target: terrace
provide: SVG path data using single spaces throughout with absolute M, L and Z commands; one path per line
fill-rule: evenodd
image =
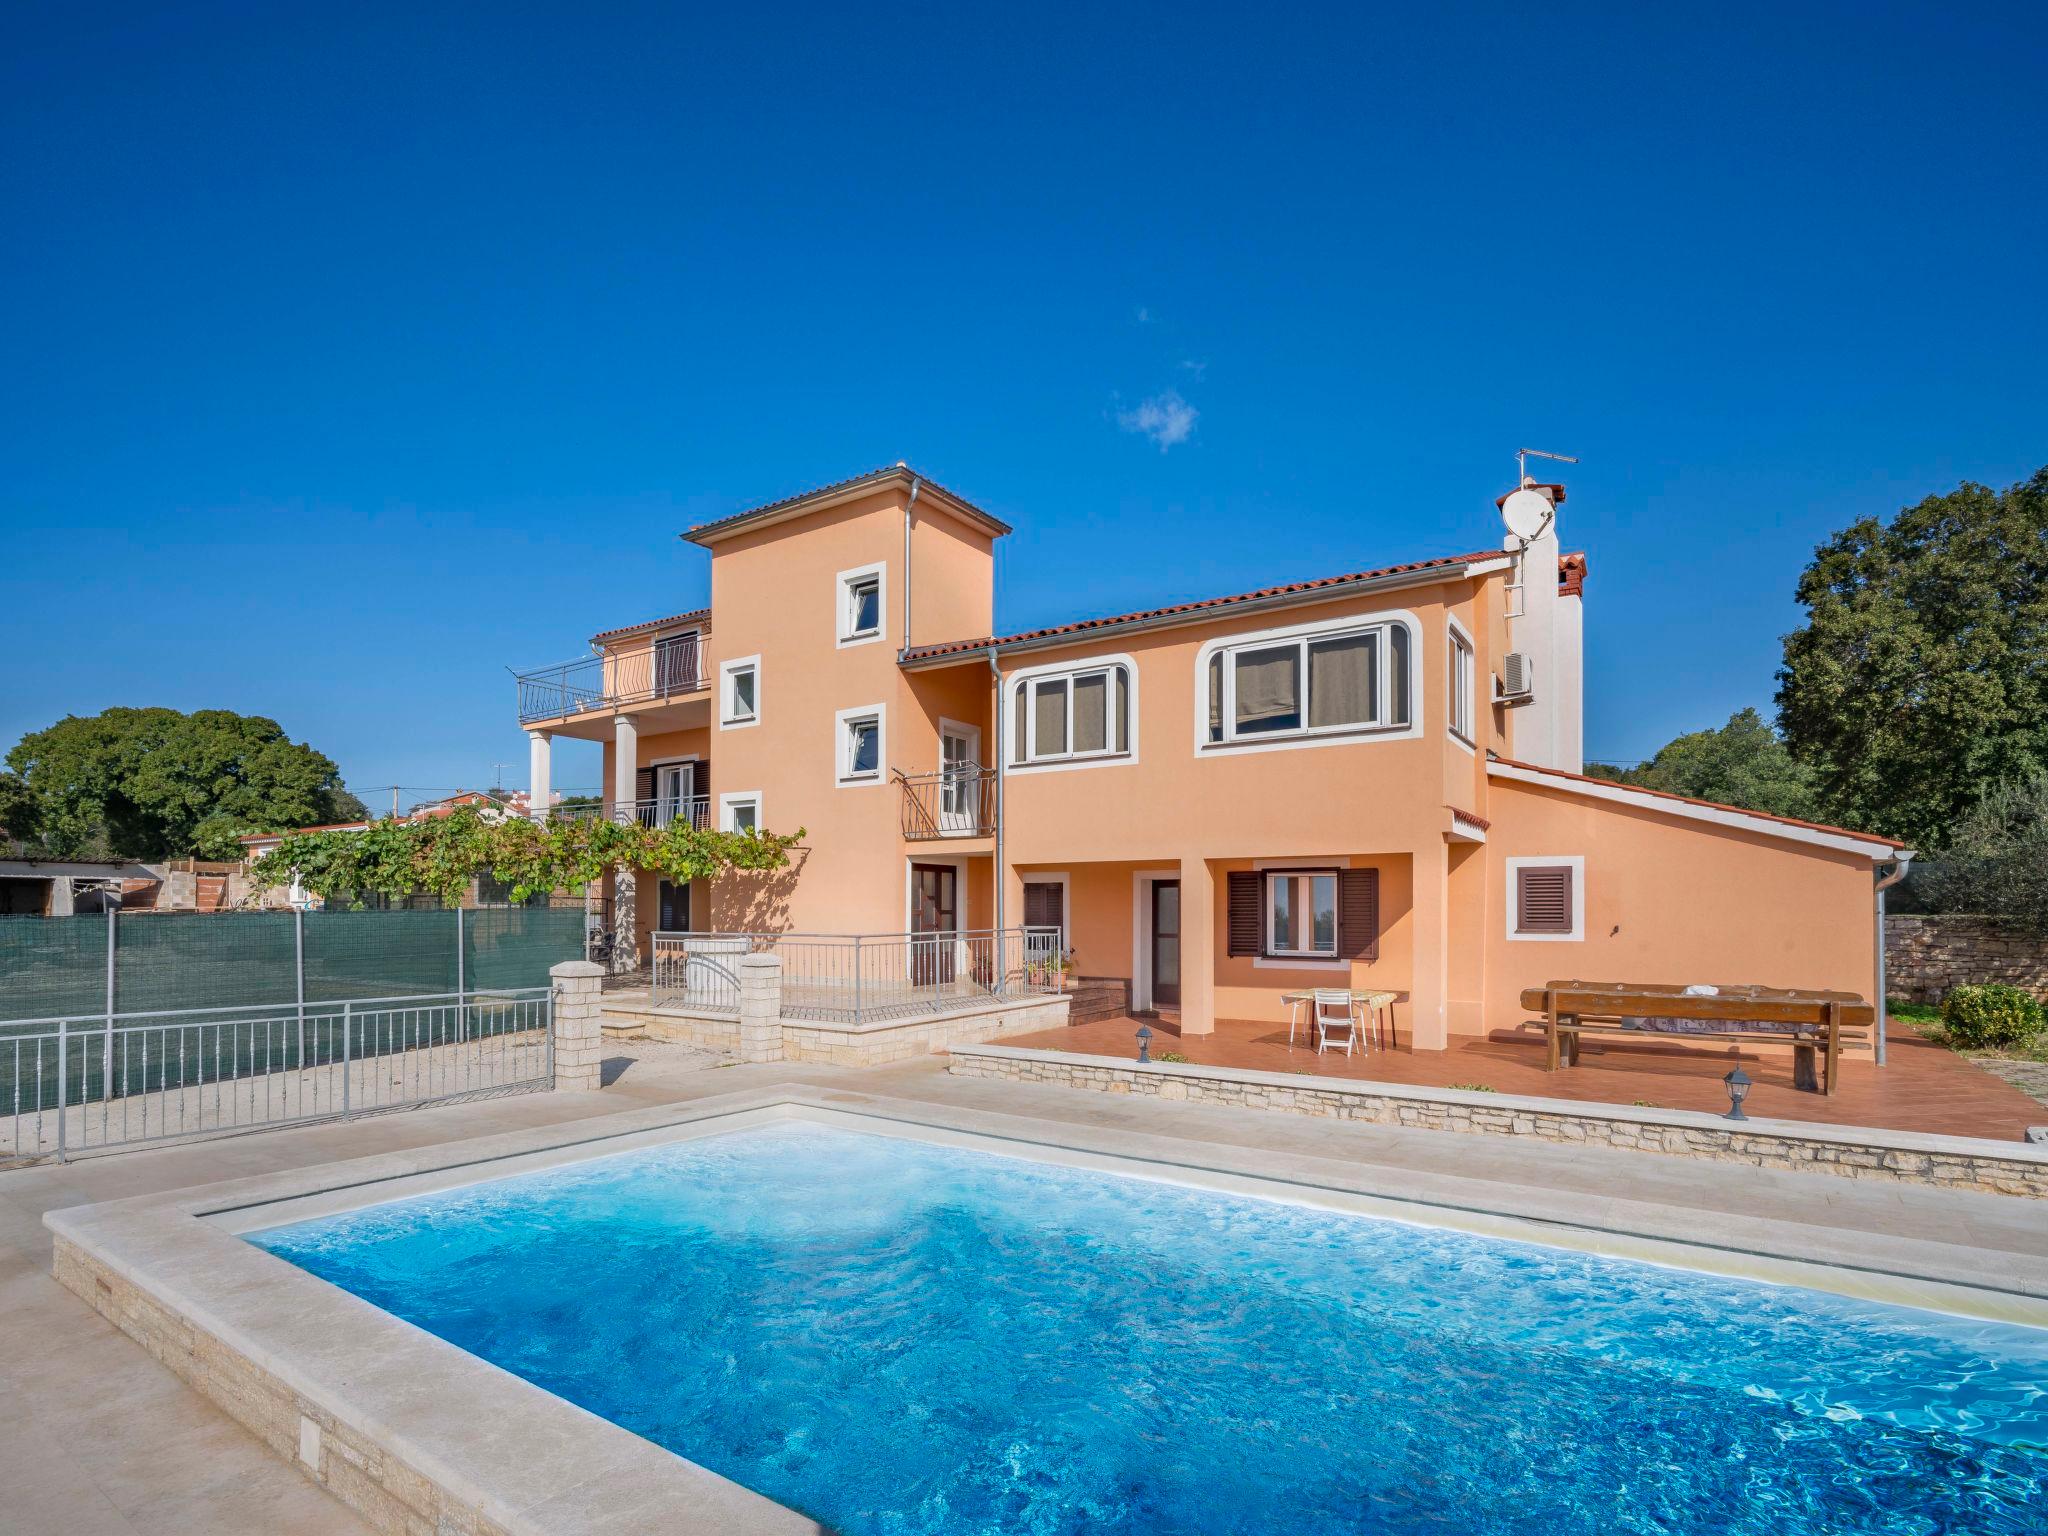
M 522 727 L 577 718 L 629 707 L 656 706 L 708 696 L 710 682 L 703 665 L 699 630 L 614 646 L 592 655 L 514 675 L 518 693 L 518 716 Z

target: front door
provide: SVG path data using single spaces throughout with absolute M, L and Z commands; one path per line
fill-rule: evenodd
M 954 956 L 958 930 L 957 870 L 949 865 L 913 863 L 911 867 L 912 897 L 911 979 L 921 986 L 953 980 Z
M 1181 1000 L 1180 978 L 1180 882 L 1161 880 L 1152 883 L 1151 944 L 1152 968 L 1152 1003 L 1154 1007 L 1178 1007 Z
M 664 879 L 658 883 L 658 929 L 663 932 L 690 932 L 690 888 L 687 883 L 677 884 Z

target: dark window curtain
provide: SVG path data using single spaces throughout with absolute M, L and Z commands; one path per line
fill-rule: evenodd
M 1074 707 L 1073 712 L 1073 749 L 1076 753 L 1099 752 L 1106 750 L 1109 743 L 1107 714 L 1109 687 L 1107 674 L 1098 673 L 1078 677 L 1073 682 Z
M 1113 687 L 1112 720 L 1114 733 L 1112 750 L 1120 753 L 1129 751 L 1128 670 L 1119 666 L 1112 671 Z
M 1301 724 L 1300 694 L 1301 690 L 1299 646 L 1291 645 L 1238 652 L 1235 656 L 1235 730 L 1240 733 L 1256 733 L 1298 729 Z
M 1027 756 L 1027 719 L 1028 703 L 1031 687 L 1028 682 L 1016 688 L 1011 757 L 1012 763 L 1023 763 Z
M 1061 679 L 1034 684 L 1035 751 L 1040 756 L 1064 754 L 1068 749 L 1066 731 L 1067 682 Z
M 1369 724 L 1376 718 L 1377 668 L 1377 637 L 1368 633 L 1309 644 L 1309 725 L 1317 727 Z
M 1410 633 L 1406 625 L 1396 622 L 1389 629 L 1391 648 L 1391 707 L 1389 723 L 1395 725 L 1407 725 L 1411 718 L 1410 700 L 1411 690 Z

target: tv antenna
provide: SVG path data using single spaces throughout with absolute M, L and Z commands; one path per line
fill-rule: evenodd
M 1533 449 L 1523 448 L 1517 450 L 1518 470 L 1518 487 L 1529 483 L 1527 472 L 1527 459 L 1532 456 L 1548 460 L 1576 464 L 1581 461 L 1574 456 Z

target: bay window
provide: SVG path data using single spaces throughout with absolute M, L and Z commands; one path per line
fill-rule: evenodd
M 1404 622 L 1382 621 L 1344 629 L 1307 631 L 1293 636 L 1265 637 L 1216 649 L 1207 660 L 1207 743 L 1216 745 L 1278 737 L 1344 733 L 1405 727 L 1411 720 L 1412 669 L 1410 631 Z
M 1011 762 L 1021 765 L 1117 757 L 1130 753 L 1131 704 L 1130 670 L 1125 663 L 1106 663 L 1065 672 L 1027 676 L 1015 683 Z

